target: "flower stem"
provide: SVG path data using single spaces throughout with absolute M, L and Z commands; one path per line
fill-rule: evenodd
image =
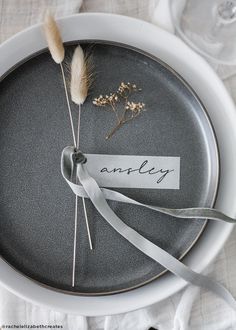
M 106 137 L 106 141 L 107 140 L 113 136 L 114 134 L 124 123 L 123 121 L 119 121 L 118 123 L 110 132 Z

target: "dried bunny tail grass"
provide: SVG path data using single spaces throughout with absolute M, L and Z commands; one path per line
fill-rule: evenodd
M 62 63 L 62 60 L 63 62 L 65 56 L 65 52 L 60 33 L 59 29 L 55 20 L 53 16 L 50 12 L 51 11 L 47 11 L 45 17 L 43 26 L 45 35 L 48 45 L 49 50 L 54 61 L 58 64 Z
M 63 82 L 67 104 L 72 133 L 74 144 L 76 146 L 75 130 L 74 129 L 72 114 L 69 99 L 67 87 L 65 74 L 62 62 L 63 62 L 65 55 L 65 50 L 62 41 L 59 29 L 55 20 L 53 16 L 50 12 L 51 11 L 47 10 L 45 15 L 44 24 L 43 26 L 45 35 L 48 45 L 49 50 L 53 59 L 56 63 L 60 65 Z
M 91 80 L 92 76 L 91 70 L 92 71 L 91 57 L 85 55 L 81 47 L 78 45 L 75 50 L 72 58 L 71 67 L 71 82 L 70 84 L 71 98 L 74 103 L 78 105 L 82 105 L 86 99 L 88 94 L 89 87 L 91 86 L 92 78 Z

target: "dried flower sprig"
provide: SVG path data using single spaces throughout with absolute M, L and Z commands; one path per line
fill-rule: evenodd
M 106 139 L 108 139 L 112 137 L 116 131 L 120 128 L 126 123 L 137 117 L 137 116 L 141 114 L 142 111 L 146 111 L 145 106 L 145 104 L 140 102 L 137 103 L 133 102 L 127 102 L 123 112 L 121 116 L 117 122 L 115 126 L 106 137 Z
M 110 109 L 115 113 L 116 117 L 116 125 L 105 138 L 108 139 L 112 137 L 116 131 L 126 123 L 140 115 L 142 111 L 145 111 L 145 103 L 141 102 L 136 103 L 132 101 L 129 101 L 129 97 L 130 97 L 132 93 L 141 91 L 141 89 L 136 86 L 136 84 L 127 83 L 121 82 L 118 88 L 117 92 L 106 95 L 105 96 L 101 95 L 93 100 L 93 103 L 95 106 L 102 107 L 110 106 Z M 122 111 L 119 111 L 118 107 L 118 103 L 122 103 L 123 105 Z

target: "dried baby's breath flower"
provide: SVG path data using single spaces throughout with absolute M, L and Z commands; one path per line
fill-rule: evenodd
M 141 112 L 146 110 L 145 108 L 145 104 L 141 102 L 136 103 L 132 101 L 127 100 L 132 93 L 141 91 L 142 90 L 135 85 L 137 84 L 131 84 L 130 82 L 124 83 L 126 82 L 121 82 L 118 88 L 117 92 L 106 95 L 105 96 L 101 95 L 93 100 L 93 105 L 100 107 L 104 107 L 108 106 L 115 113 L 116 119 L 116 125 L 106 137 L 107 140 L 122 126 L 129 121 L 133 119 L 138 116 Z M 124 106 L 118 108 L 118 103 Z
M 133 112 L 134 113 L 139 113 L 143 110 L 145 110 L 145 104 L 140 102 L 137 103 L 133 102 L 127 102 L 127 104 L 125 108 L 127 110 L 129 110 Z
M 126 98 L 133 92 L 141 91 L 141 89 L 138 89 L 136 85 L 137 84 L 132 84 L 129 82 L 127 83 L 121 82 L 119 87 L 118 88 L 117 92 L 121 97 Z
M 94 105 L 101 106 L 111 105 L 111 106 L 115 105 L 116 102 L 118 102 L 118 97 L 116 93 L 110 93 L 110 95 L 104 95 L 106 96 L 101 95 L 97 98 L 94 99 L 93 102 Z

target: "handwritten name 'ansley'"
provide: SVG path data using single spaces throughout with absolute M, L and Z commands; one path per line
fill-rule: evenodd
M 111 168 L 103 167 L 100 171 L 101 173 L 114 174 L 114 173 L 121 174 L 125 174 L 129 175 L 133 173 L 139 174 L 142 175 L 156 175 L 155 179 L 157 184 L 161 183 L 166 177 L 169 173 L 174 172 L 174 169 L 166 169 L 160 168 L 162 169 L 158 169 L 155 167 L 150 167 L 149 162 L 148 160 L 144 160 L 139 167 L 135 168 L 130 167 L 128 168 L 117 167 Z

